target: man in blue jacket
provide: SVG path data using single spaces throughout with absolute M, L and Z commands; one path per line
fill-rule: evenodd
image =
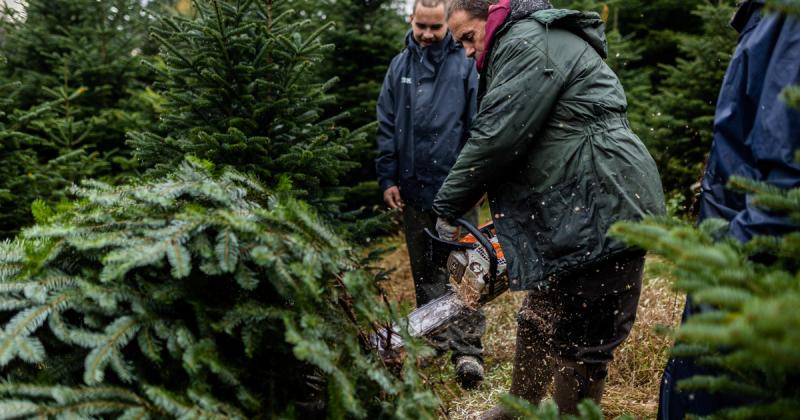
M 415 287 L 417 305 L 421 306 L 445 293 L 448 281 L 442 267 L 432 266 L 424 228 L 434 231 L 436 216 L 431 210 L 433 200 L 466 140 L 470 123 L 476 108 L 477 74 L 473 60 L 466 57 L 461 46 L 454 41 L 446 26 L 444 0 L 416 0 L 411 18 L 411 28 L 406 37 L 406 48 L 393 59 L 384 80 L 377 106 L 378 129 L 377 138 L 379 152 L 376 161 L 377 174 L 386 204 L 391 208 L 402 210 L 405 233 Z M 478 385 L 483 377 L 481 338 L 484 328 L 483 314 L 476 311 L 473 318 L 452 327 L 434 343 L 439 351 L 452 349 L 457 378 L 462 386 L 469 388 Z M 470 218 L 477 222 L 477 214 L 472 214 Z
M 787 85 L 800 85 L 800 20 L 781 14 L 764 12 L 764 0 L 742 1 L 731 25 L 740 33 L 739 44 L 727 71 L 718 100 L 714 124 L 714 139 L 702 185 L 700 219 L 721 218 L 730 222 L 729 234 L 745 243 L 756 235 L 770 235 L 779 236 L 800 229 L 787 218 L 753 206 L 749 196 L 726 189 L 726 184 L 732 175 L 758 180 L 782 189 L 797 188 L 800 184 L 800 165 L 794 160 L 795 152 L 800 149 L 800 111 L 791 108 L 780 99 L 781 92 Z M 683 419 L 688 414 L 705 416 L 725 407 L 739 405 L 742 401 L 725 395 L 694 392 L 678 392 L 675 382 L 700 374 L 709 374 L 709 370 L 688 359 L 671 359 L 662 378 L 658 419 Z M 684 321 L 691 316 L 704 310 L 702 306 L 693 304 L 689 296 L 683 316 Z

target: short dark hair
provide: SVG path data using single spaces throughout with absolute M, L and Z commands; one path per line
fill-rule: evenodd
M 451 0 L 446 11 L 446 16 L 449 17 L 453 13 L 460 10 L 466 12 L 469 17 L 487 21 L 489 8 L 493 4 L 497 3 L 498 0 Z
M 443 5 L 446 13 L 448 7 L 447 0 L 415 0 L 412 11 L 412 14 L 416 12 L 417 6 L 421 3 L 425 7 L 432 8 L 440 6 L 438 5 Z

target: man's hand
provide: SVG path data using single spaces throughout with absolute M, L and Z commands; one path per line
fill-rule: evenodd
M 440 239 L 451 241 L 454 241 L 458 239 L 460 231 L 460 227 L 452 225 L 444 218 L 438 217 L 435 228 L 437 232 Z
M 405 205 L 402 200 L 398 186 L 393 186 L 386 189 L 383 194 L 383 199 L 390 209 L 402 209 Z

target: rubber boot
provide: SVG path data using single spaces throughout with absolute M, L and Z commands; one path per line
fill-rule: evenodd
M 519 313 L 517 336 L 510 394 L 524 399 L 535 405 L 540 403 L 546 394 L 547 388 L 553 376 L 553 360 L 550 350 L 549 334 L 544 333 L 547 327 L 543 320 L 530 311 L 524 309 Z M 481 420 L 504 420 L 517 418 L 508 409 L 499 405 L 481 414 Z
M 602 397 L 607 371 L 607 365 L 603 363 L 597 364 L 591 364 L 559 359 L 556 366 L 553 398 L 557 404 L 561 414 L 567 414 L 578 415 L 577 405 L 584 399 L 590 399 L 599 405 Z

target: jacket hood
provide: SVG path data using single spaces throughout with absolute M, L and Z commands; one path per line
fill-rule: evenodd
M 508 18 L 509 21 L 519 20 L 524 18 L 534 12 L 553 8 L 549 0 L 510 0 L 510 12 Z
M 605 34 L 604 23 L 599 14 L 595 12 L 582 12 L 573 10 L 557 9 L 548 9 L 534 12 L 531 17 L 547 27 L 556 27 L 567 30 L 579 36 L 595 49 L 602 58 L 607 58 L 608 52 L 607 40 Z
M 752 14 L 758 10 L 765 4 L 765 0 L 739 0 L 737 3 L 737 10 L 731 20 L 730 24 L 737 32 L 741 33 L 744 29 Z

